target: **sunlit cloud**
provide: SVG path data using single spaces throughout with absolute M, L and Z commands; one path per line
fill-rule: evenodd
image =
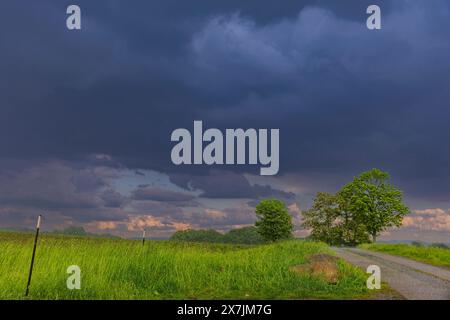
M 439 208 L 429 208 L 431 209 L 416 210 L 411 214 L 407 216 L 403 219 L 403 225 L 408 228 L 422 230 L 445 231 L 450 231 L 450 209 L 446 210 Z

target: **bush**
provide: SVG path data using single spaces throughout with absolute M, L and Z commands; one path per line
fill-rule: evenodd
M 252 226 L 248 226 L 250 227 L 245 227 L 231 230 L 223 236 L 226 243 L 241 244 L 260 244 L 265 242 L 261 235 L 257 231 L 256 227 Z

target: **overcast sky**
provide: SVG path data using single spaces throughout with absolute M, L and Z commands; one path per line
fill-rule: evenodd
M 254 204 L 262 198 L 275 197 L 285 200 L 297 224 L 317 191 L 334 192 L 360 172 L 376 167 L 390 172 L 393 183 L 402 189 L 412 212 L 402 229 L 389 231 L 383 238 L 450 242 L 450 105 L 450 4 L 447 0 L 333 1 L 189 0 L 117 1 L 113 0 L 83 1 L 16 1 L 0 2 L 0 227 L 32 227 L 38 213 L 45 214 L 44 227 L 49 230 L 78 224 L 93 232 L 106 232 L 136 237 L 145 226 L 151 236 L 166 236 L 183 228 L 212 228 L 224 230 L 254 223 Z M 202 120 L 205 128 L 280 128 L 280 172 L 274 177 L 259 177 L 259 166 L 174 166 L 170 158 L 170 133 L 177 128 L 193 129 L 193 120 Z M 70 31 L 66 28 L 66 7 L 74 2 L 82 8 L 82 30 Z M 366 6 L 376 3 L 382 8 L 382 29 L 371 31 L 366 28 Z M 297 236 L 306 235 L 297 226 Z

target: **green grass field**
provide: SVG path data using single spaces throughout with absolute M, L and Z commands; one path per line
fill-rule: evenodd
M 437 266 L 442 266 L 450 268 L 450 250 L 441 248 L 429 247 L 422 247 L 405 244 L 367 244 L 360 247 L 371 250 L 383 252 L 395 255 L 403 256 L 409 258 Z
M 340 281 L 336 284 L 328 284 L 324 280 L 305 275 L 299 275 L 289 270 L 290 266 L 305 263 L 307 255 L 320 252 L 330 252 L 326 244 L 295 240 L 273 244 L 254 246 L 186 243 L 167 241 L 146 241 L 144 248 L 140 241 L 115 239 L 83 238 L 42 235 L 38 245 L 29 299 L 308 299 L 312 298 L 329 299 L 347 299 L 367 296 L 368 292 L 365 286 L 366 277 L 363 272 L 339 261 Z M 4 232 L 0 236 L 0 299 L 23 299 L 32 249 L 33 234 Z M 67 268 L 71 265 L 78 265 L 81 269 L 81 290 L 70 290 L 66 288 Z

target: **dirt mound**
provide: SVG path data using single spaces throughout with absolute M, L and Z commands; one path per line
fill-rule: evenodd
M 324 279 L 329 283 L 333 284 L 337 283 L 338 279 L 339 273 L 336 263 L 339 259 L 334 256 L 322 253 L 318 254 L 315 254 L 308 256 L 308 263 L 291 267 L 292 271 L 302 274 L 309 274 L 314 277 L 320 277 Z

